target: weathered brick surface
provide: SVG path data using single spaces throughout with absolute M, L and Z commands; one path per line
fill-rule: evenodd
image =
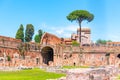
M 90 69 L 92 68 L 84 69 L 71 69 L 67 71 L 67 75 L 65 79 L 62 80 L 116 80 L 115 77 L 116 76 L 119 74 L 119 69 L 117 67 L 113 66 L 108 66 L 104 68 L 96 68 Z M 63 79 L 58 79 L 61 80 Z
M 70 65 L 76 65 L 93 66 L 100 66 L 111 65 L 115 65 L 119 66 L 120 65 L 120 61 L 118 57 L 117 57 L 120 51 L 120 46 L 106 45 L 95 45 L 87 46 L 77 47 L 69 45 L 65 45 L 64 42 L 61 42 L 61 39 L 52 34 L 46 33 L 42 38 L 40 45 L 33 42 L 29 43 L 27 43 L 29 46 L 29 50 L 25 51 L 25 60 L 22 59 L 21 54 L 18 48 L 22 42 L 19 40 L 12 38 L 0 36 L 0 66 L 18 66 L 22 65 L 27 66 L 34 66 L 47 65 L 42 61 L 47 58 L 43 58 L 42 53 L 41 53 L 46 46 L 47 46 L 46 51 L 52 49 L 53 49 L 53 61 L 48 62 L 49 64 L 49 66 L 53 66 Z M 11 60 L 12 61 L 7 61 L 7 56 L 10 56 Z M 106 55 L 108 53 L 110 54 L 108 58 Z M 48 52 L 49 53 L 45 55 L 47 55 L 50 53 Z

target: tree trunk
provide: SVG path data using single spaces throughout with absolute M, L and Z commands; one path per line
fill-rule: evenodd
M 79 32 L 79 41 L 81 45 L 81 21 L 79 21 L 79 27 L 80 31 Z
M 82 62 L 83 56 L 83 54 L 81 46 L 80 47 L 79 59 L 79 65 L 82 66 L 81 64 L 84 62 Z

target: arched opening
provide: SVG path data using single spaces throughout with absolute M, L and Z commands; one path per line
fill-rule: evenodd
M 41 52 L 42 54 L 43 61 L 41 61 L 45 64 L 49 65 L 49 61 L 53 61 L 53 59 L 54 53 L 52 48 L 48 46 L 47 46 L 43 48 Z
M 107 64 L 108 66 L 110 62 L 109 60 L 110 54 L 110 53 L 106 53 L 105 56 L 106 56 Z
M 118 58 L 120 59 L 120 54 L 118 54 L 117 57 Z

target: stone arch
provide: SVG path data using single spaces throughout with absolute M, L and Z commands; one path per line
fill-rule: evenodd
M 46 32 L 46 33 L 43 34 L 41 40 L 40 44 L 43 45 L 55 45 L 61 43 L 61 39 L 58 37 L 52 34 Z
M 49 65 L 49 62 L 52 61 L 53 63 L 54 59 L 54 49 L 53 48 L 49 46 L 46 46 L 42 48 L 41 52 L 42 58 L 42 62 L 45 64 Z

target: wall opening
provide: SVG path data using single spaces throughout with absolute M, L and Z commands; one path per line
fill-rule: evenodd
M 53 59 L 54 53 L 52 48 L 48 46 L 47 46 L 43 48 L 41 52 L 42 54 L 43 61 L 41 61 L 45 64 L 49 65 L 49 62 L 52 61 L 53 61 Z
M 120 59 L 120 54 L 118 54 L 117 57 L 118 58 Z

